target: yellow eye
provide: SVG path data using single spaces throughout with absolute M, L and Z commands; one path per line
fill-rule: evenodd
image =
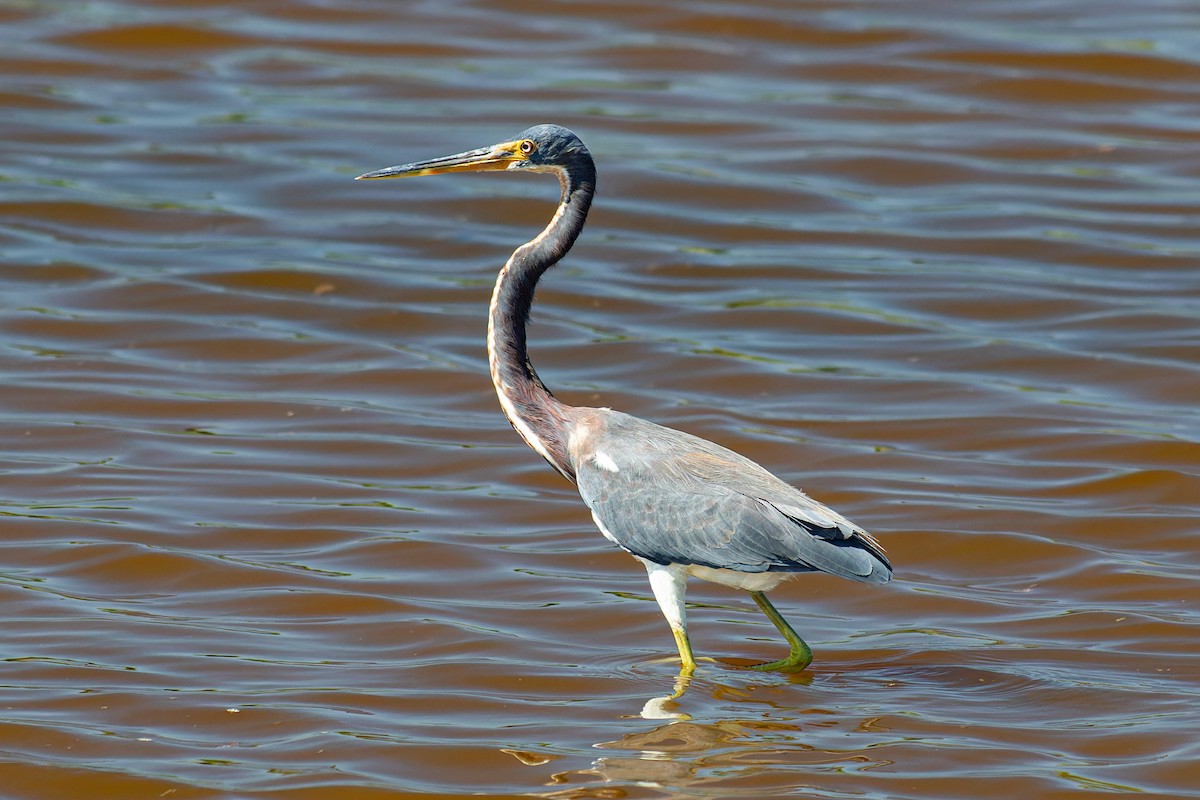
M 531 140 L 526 139 L 521 142 L 519 146 L 519 149 L 522 154 L 527 155 L 533 153 L 536 149 L 535 143 Z

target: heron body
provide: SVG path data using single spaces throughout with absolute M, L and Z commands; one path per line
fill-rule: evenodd
M 695 660 L 686 630 L 685 585 L 689 575 L 750 592 L 756 603 L 790 643 L 791 650 L 787 658 L 755 668 L 797 671 L 811 663 L 811 650 L 768 600 L 765 593 L 796 573 L 820 571 L 871 584 L 890 581 L 892 568 L 881 546 L 861 528 L 743 456 L 704 439 L 606 408 L 575 407 L 562 403 L 544 386 L 528 357 L 526 327 L 538 279 L 567 253 L 583 228 L 594 191 L 596 174 L 591 154 L 575 133 L 556 125 L 538 125 L 494 146 L 367 173 L 359 179 L 400 177 L 462 171 L 522 170 L 557 174 L 562 190 L 560 203 L 551 221 L 538 236 L 515 250 L 498 275 L 489 311 L 488 346 L 490 371 L 504 413 L 526 443 L 576 486 L 602 534 L 645 565 L 653 592 L 673 632 L 685 674 L 695 670 Z

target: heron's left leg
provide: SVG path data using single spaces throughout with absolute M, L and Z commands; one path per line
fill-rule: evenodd
M 670 626 L 680 655 L 682 675 L 691 675 L 697 667 L 686 629 L 686 611 L 685 602 L 687 574 L 683 567 L 676 565 L 661 565 L 635 556 L 646 568 L 652 589 L 662 612 Z
M 812 661 L 813 657 L 811 649 L 782 616 L 762 591 L 751 591 L 751 595 L 761 610 L 787 640 L 791 648 L 788 658 L 772 662 L 754 665 L 751 669 L 766 671 L 780 671 L 791 672 L 804 670 Z

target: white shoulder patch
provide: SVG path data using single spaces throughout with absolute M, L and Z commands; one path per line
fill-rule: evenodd
M 597 450 L 592 457 L 599 468 L 614 473 L 620 472 L 620 468 L 610 456 L 602 451 Z

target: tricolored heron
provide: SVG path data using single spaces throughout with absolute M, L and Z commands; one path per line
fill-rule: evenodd
M 695 671 L 695 660 L 686 629 L 685 580 L 692 576 L 747 591 L 791 646 L 787 658 L 753 667 L 762 670 L 799 671 L 811 664 L 812 651 L 771 603 L 765 593 L 796 573 L 818 571 L 876 585 L 891 580 L 892 568 L 881 546 L 864 530 L 743 456 L 704 439 L 606 408 L 575 407 L 562 403 L 544 386 L 528 357 L 526 328 L 538 279 L 567 253 L 583 229 L 595 188 L 596 170 L 588 149 L 571 130 L 544 123 L 493 146 L 362 174 L 357 179 L 377 179 L 472 171 L 526 171 L 555 173 L 561 185 L 561 202 L 545 230 L 515 250 L 498 274 L 490 305 L 487 341 L 491 376 L 504 413 L 523 440 L 577 487 L 601 533 L 645 565 L 654 595 L 673 632 L 685 675 Z

